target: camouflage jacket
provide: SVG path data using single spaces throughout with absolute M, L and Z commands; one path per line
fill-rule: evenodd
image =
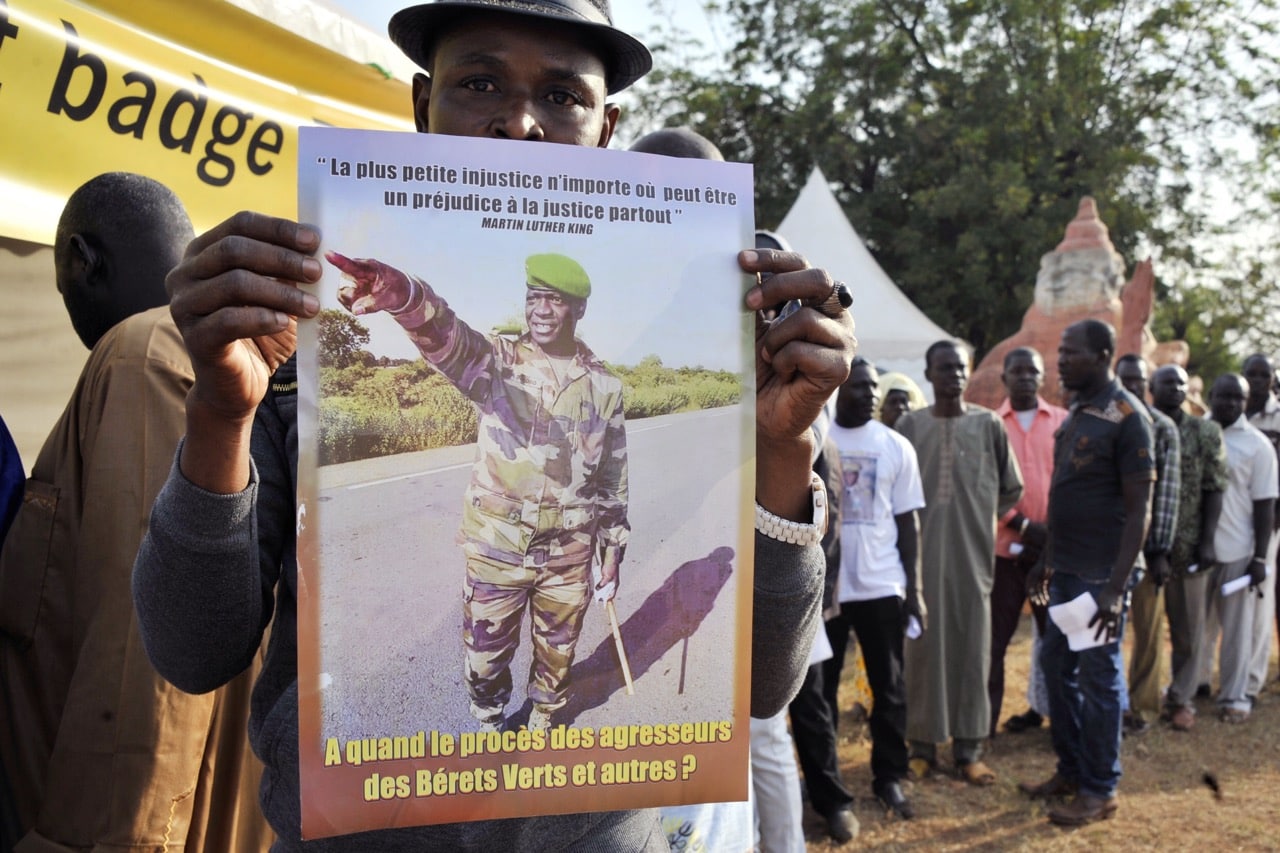
M 515 340 L 481 334 L 465 324 L 429 286 L 419 280 L 435 315 L 424 323 L 418 310 L 397 317 L 423 356 L 477 407 L 479 418 L 477 457 L 465 498 L 459 539 L 468 555 L 501 564 L 523 564 L 531 546 L 548 550 L 532 557 L 554 567 L 586 564 L 601 546 L 625 546 L 629 536 L 627 480 L 628 476 L 622 384 L 581 340 L 562 384 L 558 384 L 542 351 L 526 334 Z
M 1179 433 L 1181 484 L 1176 530 L 1170 560 L 1175 576 L 1183 576 L 1187 568 L 1199 561 L 1198 549 L 1203 527 L 1203 496 L 1205 492 L 1224 492 L 1228 484 L 1227 456 L 1221 429 L 1214 421 L 1177 411 L 1172 419 L 1176 422 Z

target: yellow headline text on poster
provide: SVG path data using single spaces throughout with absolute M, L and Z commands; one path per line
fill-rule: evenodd
M 297 126 L 319 123 L 364 128 L 409 129 L 409 87 L 230 7 L 207 0 L 194 0 L 183 12 L 205 17 L 206 41 L 216 47 L 219 37 L 229 44 L 223 56 L 200 53 L 131 22 L 61 0 L 0 0 L 0 102 L 8 129 L 0 139 L 0 235 L 49 245 L 65 198 L 84 181 L 105 171 L 124 170 L 145 174 L 170 186 L 185 203 L 198 232 L 244 208 L 291 217 L 296 216 Z M 300 63 L 328 63 L 329 75 L 314 75 L 313 91 L 240 66 L 232 42 L 275 37 L 281 53 L 293 52 Z M 339 95 L 361 95 L 363 103 L 345 101 L 324 90 L 326 76 L 368 77 L 363 90 L 345 84 Z
M 349 740 L 326 738 L 324 767 L 365 766 L 376 763 L 426 759 L 472 759 L 488 755 L 512 760 L 497 766 L 413 768 L 407 773 L 373 772 L 364 777 L 358 796 L 365 802 L 549 789 L 606 787 L 658 783 L 689 782 L 699 767 L 693 752 L 655 753 L 645 748 L 725 744 L 734 737 L 731 720 L 585 727 L 557 726 L 548 731 L 525 729 L 455 734 L 420 730 L 413 735 Z

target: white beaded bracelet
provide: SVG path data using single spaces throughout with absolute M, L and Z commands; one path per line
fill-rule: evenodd
M 810 489 L 813 508 L 813 523 L 805 524 L 782 518 L 764 509 L 757 503 L 755 507 L 755 526 L 757 531 L 770 538 L 795 545 L 811 545 L 820 543 L 826 531 L 828 518 L 826 489 L 821 478 L 814 472 L 811 476 Z

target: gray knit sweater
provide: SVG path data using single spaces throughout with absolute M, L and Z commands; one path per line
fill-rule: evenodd
M 532 817 L 370 832 L 306 842 L 300 840 L 294 505 L 297 451 L 296 392 L 271 393 L 260 408 L 253 430 L 251 483 L 242 493 L 222 496 L 206 492 L 185 480 L 176 463 L 156 503 L 134 569 L 133 592 L 145 647 L 159 672 L 181 689 L 195 693 L 214 690 L 244 670 L 258 650 L 265 628 L 272 626 L 265 664 L 254 690 L 249 726 L 251 743 L 265 766 L 261 797 L 263 812 L 279 837 L 276 851 L 601 851 L 667 851 L 655 809 Z M 821 549 L 790 546 L 756 535 L 751 715 L 768 717 L 783 709 L 800 685 L 819 616 L 824 563 Z M 273 387 L 291 386 L 293 361 L 278 373 Z

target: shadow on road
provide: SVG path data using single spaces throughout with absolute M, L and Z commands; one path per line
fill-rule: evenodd
M 637 683 L 648 669 L 674 646 L 692 636 L 712 608 L 718 595 L 732 573 L 733 549 L 721 546 L 703 558 L 687 562 L 675 570 L 620 627 L 633 678 Z M 556 722 L 571 725 L 581 713 L 604 704 L 613 694 L 624 689 L 624 681 L 613 638 L 611 633 L 597 647 L 591 655 L 573 666 L 571 696 L 565 708 L 556 715 Z M 680 680 L 683 687 L 684 675 L 682 670 Z

